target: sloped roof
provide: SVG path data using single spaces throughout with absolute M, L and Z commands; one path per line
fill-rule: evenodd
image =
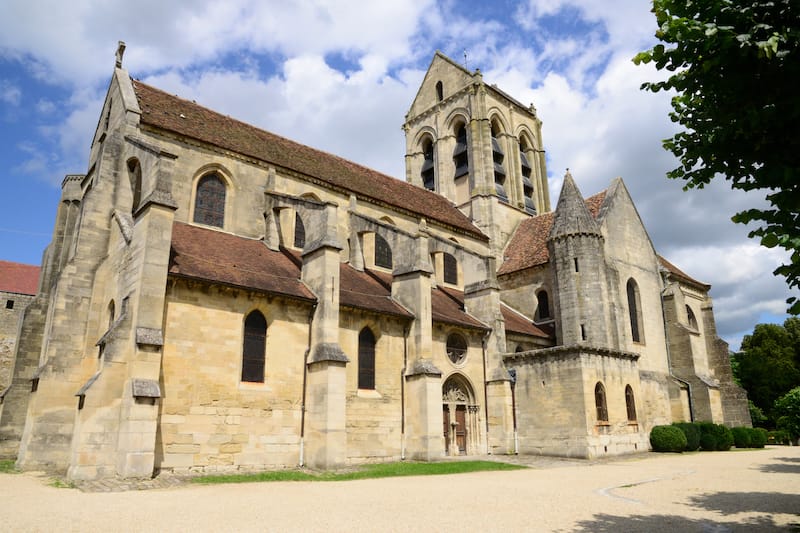
M 486 330 L 490 329 L 484 324 L 465 312 L 464 307 L 464 292 L 450 288 L 440 286 L 432 289 L 431 301 L 432 321 L 465 327 Z
M 369 310 L 381 313 L 411 318 L 415 316 L 391 298 L 391 276 L 388 286 L 379 279 L 380 275 L 370 271 L 361 272 L 355 269 L 348 264 L 341 264 L 340 275 L 340 305 Z
M 213 230 L 176 222 L 173 225 L 169 272 L 172 276 L 209 281 L 235 287 L 261 291 L 311 301 L 316 299 L 314 295 L 300 280 L 300 270 L 296 263 L 284 253 L 270 250 L 263 241 L 245 238 Z
M 498 271 L 498 275 L 508 274 L 547 263 L 549 259 L 549 254 L 547 242 L 554 220 L 554 212 L 549 212 L 522 221 L 515 232 L 504 253 L 504 261 Z M 585 203 L 591 215 L 596 219 L 608 191 L 605 190 L 586 199 Z
M 551 327 L 543 327 L 535 325 L 531 320 L 514 310 L 504 304 L 501 304 L 501 310 L 505 323 L 505 331 L 543 338 L 553 338 L 553 332 Z
M 699 281 L 691 277 L 676 266 L 661 256 L 659 254 L 658 258 L 661 264 L 669 273 L 680 281 L 693 285 L 703 290 L 708 291 L 712 286 Z
M 192 138 L 324 181 L 333 186 L 400 209 L 459 230 L 483 240 L 489 240 L 469 219 L 442 196 L 391 177 L 331 154 L 306 146 L 205 108 L 193 102 L 174 96 L 136 80 L 132 80 L 141 112 L 141 123 Z
M 25 264 L 0 260 L 0 291 L 28 295 L 36 295 L 38 288 L 38 284 L 41 270 L 39 266 Z

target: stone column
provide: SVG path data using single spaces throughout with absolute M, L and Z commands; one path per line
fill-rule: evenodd
M 406 424 L 407 456 L 413 460 L 429 461 L 441 458 L 444 454 L 444 440 L 442 428 L 442 394 L 441 371 L 428 360 L 418 359 L 409 369 L 406 375 L 407 389 L 407 411 L 408 415 Z
M 332 468 L 343 465 L 347 459 L 346 440 L 346 397 L 346 364 L 350 361 L 339 345 L 340 246 L 337 233 L 337 205 L 326 204 L 320 209 L 307 212 L 307 242 L 303 255 L 302 278 L 319 300 L 314 314 L 311 335 L 311 349 L 308 360 L 307 373 L 306 421 L 307 427 L 305 449 L 308 456 L 307 464 L 316 468 Z

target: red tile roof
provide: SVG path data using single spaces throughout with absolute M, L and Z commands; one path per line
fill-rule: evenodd
M 711 285 L 701 282 L 691 277 L 676 266 L 661 256 L 658 256 L 661 265 L 680 281 L 693 285 L 703 290 L 708 291 L 711 287 Z
M 547 245 L 547 239 L 554 220 L 554 212 L 549 212 L 538 216 L 527 219 L 521 222 L 504 252 L 504 261 L 498 271 L 498 275 L 508 274 L 547 263 L 549 259 L 549 253 Z M 606 195 L 606 190 L 584 200 L 593 218 L 597 218 L 598 214 Z
M 328 153 L 317 150 L 212 111 L 187 100 L 182 99 L 135 80 L 133 85 L 142 112 L 141 123 L 192 138 L 324 181 L 333 186 L 395 207 L 464 232 L 482 240 L 489 240 L 469 219 L 442 196 L 391 177 Z
M 543 326 L 545 327 L 535 325 L 531 320 L 505 305 L 501 303 L 501 310 L 505 323 L 505 331 L 510 332 L 533 336 L 543 338 L 553 338 L 553 332 L 551 327 Z
M 342 264 L 340 271 L 340 305 L 363 309 L 408 318 L 414 318 L 411 313 L 391 298 L 391 275 L 389 279 L 389 288 L 384 284 L 375 273 L 370 271 L 360 272 L 347 264 Z
M 41 267 L 37 266 L 0 260 L 0 291 L 20 294 L 33 295 L 37 293 Z
M 431 303 L 432 321 L 477 329 L 486 330 L 490 329 L 486 325 L 472 317 L 464 311 L 464 292 L 440 286 L 432 290 Z
M 222 232 L 177 222 L 173 224 L 172 239 L 172 247 L 169 268 L 169 274 L 173 276 L 214 282 L 235 287 L 250 289 L 306 300 L 315 300 L 315 296 L 300 280 L 300 270 L 294 261 L 283 253 L 270 250 L 262 241 L 240 237 Z

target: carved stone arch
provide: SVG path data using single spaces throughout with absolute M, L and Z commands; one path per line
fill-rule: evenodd
M 431 255 L 442 252 L 448 253 L 456 258 L 462 277 L 463 285 L 484 281 L 489 278 L 489 266 L 487 262 L 487 258 L 474 254 L 468 251 L 458 243 L 449 240 L 434 238 L 429 238 L 429 254 Z
M 463 403 L 469 405 L 474 405 L 477 403 L 475 393 L 475 389 L 469 378 L 460 372 L 456 371 L 449 375 L 442 385 L 442 401 L 446 403 Z
M 506 118 L 502 112 L 499 108 L 494 107 L 488 110 L 488 114 L 489 122 L 490 126 L 494 124 L 498 125 L 500 131 L 497 133 L 510 134 L 511 132 L 511 128 Z
M 471 120 L 471 115 L 468 109 L 464 107 L 459 107 L 454 109 L 449 113 L 444 122 L 446 131 L 448 135 L 455 135 L 455 126 L 462 122 L 469 131 L 469 124 Z
M 526 145 L 525 141 L 527 141 L 527 149 L 538 150 L 540 149 L 537 136 L 534 132 L 532 132 L 528 126 L 523 124 L 518 126 L 515 133 L 515 137 L 518 139 L 520 147 L 522 147 Z
M 417 148 L 421 154 L 423 144 L 426 138 L 428 138 L 435 143 L 438 138 L 438 134 L 434 128 L 430 126 L 424 126 L 415 134 L 413 142 L 413 146 Z

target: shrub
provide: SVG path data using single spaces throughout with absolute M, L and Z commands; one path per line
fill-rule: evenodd
M 688 441 L 682 430 L 674 426 L 656 426 L 651 430 L 650 437 L 650 442 L 654 451 L 659 452 L 682 452 L 686 447 Z
M 673 426 L 678 427 L 684 434 L 687 440 L 686 451 L 697 451 L 700 447 L 700 430 L 694 423 L 681 422 L 679 423 L 674 423 Z
M 751 446 L 754 448 L 764 448 L 767 442 L 768 432 L 763 428 L 748 428 L 751 436 Z
M 702 433 L 700 440 L 700 449 L 703 451 L 714 451 L 717 446 L 717 439 L 713 434 L 709 433 Z
M 726 426 L 718 424 L 715 424 L 714 430 L 716 434 L 717 438 L 717 444 L 716 451 L 727 451 L 733 446 L 734 442 L 734 437 L 731 429 Z
M 734 443 L 736 448 L 748 448 L 752 447 L 752 439 L 751 428 L 741 427 L 736 427 L 731 429 L 734 439 Z
M 700 446 L 703 451 L 728 451 L 734 443 L 734 436 L 730 429 L 723 425 L 706 422 L 696 423 L 701 432 Z
M 775 431 L 768 431 L 768 443 L 772 444 L 783 445 L 790 445 L 790 438 L 788 432 L 781 430 L 777 430 Z

